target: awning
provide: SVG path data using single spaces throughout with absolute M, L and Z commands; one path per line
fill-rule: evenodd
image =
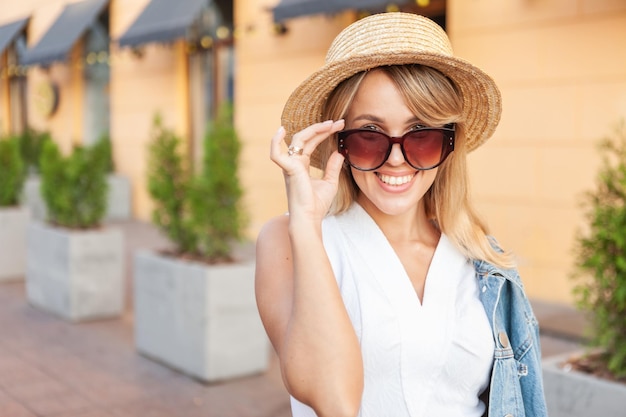
M 391 0 L 281 0 L 273 10 L 274 22 L 280 22 L 287 19 L 301 16 L 317 14 L 329 14 L 341 12 L 350 9 L 357 9 L 359 10 L 385 7 L 389 4 L 395 4 L 397 5 L 406 3 L 409 0 L 399 0 L 395 1 Z
M 8 48 L 22 30 L 23 30 L 29 19 L 30 18 L 25 18 L 0 26 L 0 55 Z
M 132 46 L 138 46 L 145 43 L 152 42 L 166 42 L 187 36 L 187 31 L 194 21 L 200 14 L 202 10 L 209 2 L 206 0 L 151 0 L 150 2 L 128 29 L 118 40 L 119 47 Z
M 43 65 L 49 64 L 55 61 L 61 61 L 65 60 L 72 47 L 83 34 L 89 28 L 93 25 L 107 5 L 109 0 L 84 0 L 83 2 L 67 4 L 59 16 L 48 30 L 42 37 L 36 45 L 26 51 L 21 63 L 28 65 L 36 64 Z

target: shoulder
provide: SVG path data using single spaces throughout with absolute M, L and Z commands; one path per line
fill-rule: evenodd
M 256 252 L 257 264 L 262 263 L 274 262 L 280 258 L 290 258 L 291 248 L 288 231 L 289 223 L 289 215 L 281 215 L 273 218 L 266 222 L 261 229 L 257 237 L 256 246 Z
M 515 285 L 523 289 L 523 284 L 517 268 L 504 268 L 484 260 L 473 259 L 473 262 L 475 271 L 479 277 L 502 279 Z
M 492 261 L 484 259 L 472 259 L 476 271 L 478 275 L 486 277 L 500 277 L 523 288 L 523 284 L 512 253 L 504 250 L 495 237 L 491 235 L 486 235 L 486 239 L 489 246 L 493 251 L 500 255 L 505 255 L 509 265 L 497 264 L 498 260 Z
M 264 241 L 284 238 L 288 238 L 289 215 L 285 214 L 272 218 L 265 223 L 261 229 L 257 238 L 257 244 Z

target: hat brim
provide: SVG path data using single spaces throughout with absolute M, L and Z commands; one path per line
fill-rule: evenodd
M 294 134 L 315 123 L 322 121 L 322 110 L 329 95 L 341 82 L 360 72 L 382 66 L 413 64 L 419 64 L 435 68 L 451 79 L 461 92 L 463 100 L 463 112 L 466 146 L 469 152 L 476 149 L 492 136 L 500 119 L 501 111 L 501 94 L 493 79 L 483 71 L 466 61 L 456 57 L 433 53 L 395 52 L 356 56 L 329 63 L 311 75 L 295 89 L 285 104 L 281 119 L 282 124 L 286 131 L 285 143 L 290 144 Z M 317 168 L 322 166 L 319 148 L 311 156 L 311 165 Z

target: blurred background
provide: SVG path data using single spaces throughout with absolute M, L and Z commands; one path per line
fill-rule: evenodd
M 344 27 L 368 14 L 400 10 L 425 15 L 440 24 L 449 35 L 456 55 L 480 67 L 497 81 L 503 96 L 503 116 L 492 140 L 469 156 L 472 193 L 491 230 L 503 246 L 516 253 L 528 295 L 539 305 L 573 307 L 571 276 L 575 259 L 573 248 L 577 233 L 584 227 L 584 212 L 580 204 L 584 192 L 592 188 L 601 162 L 596 146 L 626 115 L 626 2 L 622 0 L 341 0 L 81 0 L 0 0 L 0 136 L 37 132 L 48 135 L 66 154 L 76 145 L 92 145 L 105 136 L 111 143 L 112 172 L 121 182 L 109 204 L 109 220 L 127 226 L 130 246 L 155 246 L 162 238 L 141 227 L 150 223 L 154 203 L 147 188 L 148 149 L 157 117 L 182 140 L 183 158 L 194 171 L 200 169 L 206 127 L 223 103 L 233 103 L 234 127 L 242 143 L 238 175 L 243 188 L 243 205 L 249 217 L 244 234 L 252 243 L 264 222 L 287 209 L 281 172 L 269 160 L 269 141 L 279 126 L 282 107 L 291 91 L 322 63 L 331 41 Z M 40 200 L 24 191 L 33 216 L 45 217 Z
M 165 123 L 185 139 L 187 158 L 197 162 L 201 157 L 201 139 L 205 126 L 225 99 L 234 102 L 235 125 L 243 143 L 240 174 L 245 190 L 245 203 L 252 215 L 247 234 L 253 239 L 264 221 L 286 209 L 281 176 L 267 157 L 269 140 L 279 125 L 282 107 L 290 92 L 310 73 L 323 64 L 325 51 L 338 32 L 363 14 L 397 9 L 423 14 L 439 22 L 449 34 L 456 54 L 485 70 L 496 80 L 503 94 L 503 117 L 492 141 L 471 156 L 470 163 L 474 196 L 491 228 L 503 245 L 519 254 L 522 274 L 531 297 L 563 303 L 571 303 L 569 272 L 572 261 L 572 240 L 581 220 L 580 193 L 591 187 L 599 161 L 594 146 L 626 113 L 626 3 L 621 0 L 513 0 L 347 1 L 343 2 L 291 0 L 182 1 L 154 0 L 89 0 L 71 3 L 63 0 L 1 0 L 0 132 L 17 134 L 28 127 L 49 133 L 65 150 L 75 143 L 91 143 L 106 132 L 111 138 L 116 173 L 129 179 L 132 197 L 130 215 L 135 219 L 149 220 L 151 207 L 146 185 L 146 145 L 155 113 L 160 113 Z

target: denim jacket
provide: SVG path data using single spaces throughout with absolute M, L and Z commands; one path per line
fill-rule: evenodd
M 480 297 L 490 322 L 496 347 L 489 396 L 488 417 L 546 417 L 547 413 L 542 380 L 541 355 L 538 324 L 524 290 L 517 270 L 503 270 L 484 261 L 475 260 L 474 265 L 480 289 Z

